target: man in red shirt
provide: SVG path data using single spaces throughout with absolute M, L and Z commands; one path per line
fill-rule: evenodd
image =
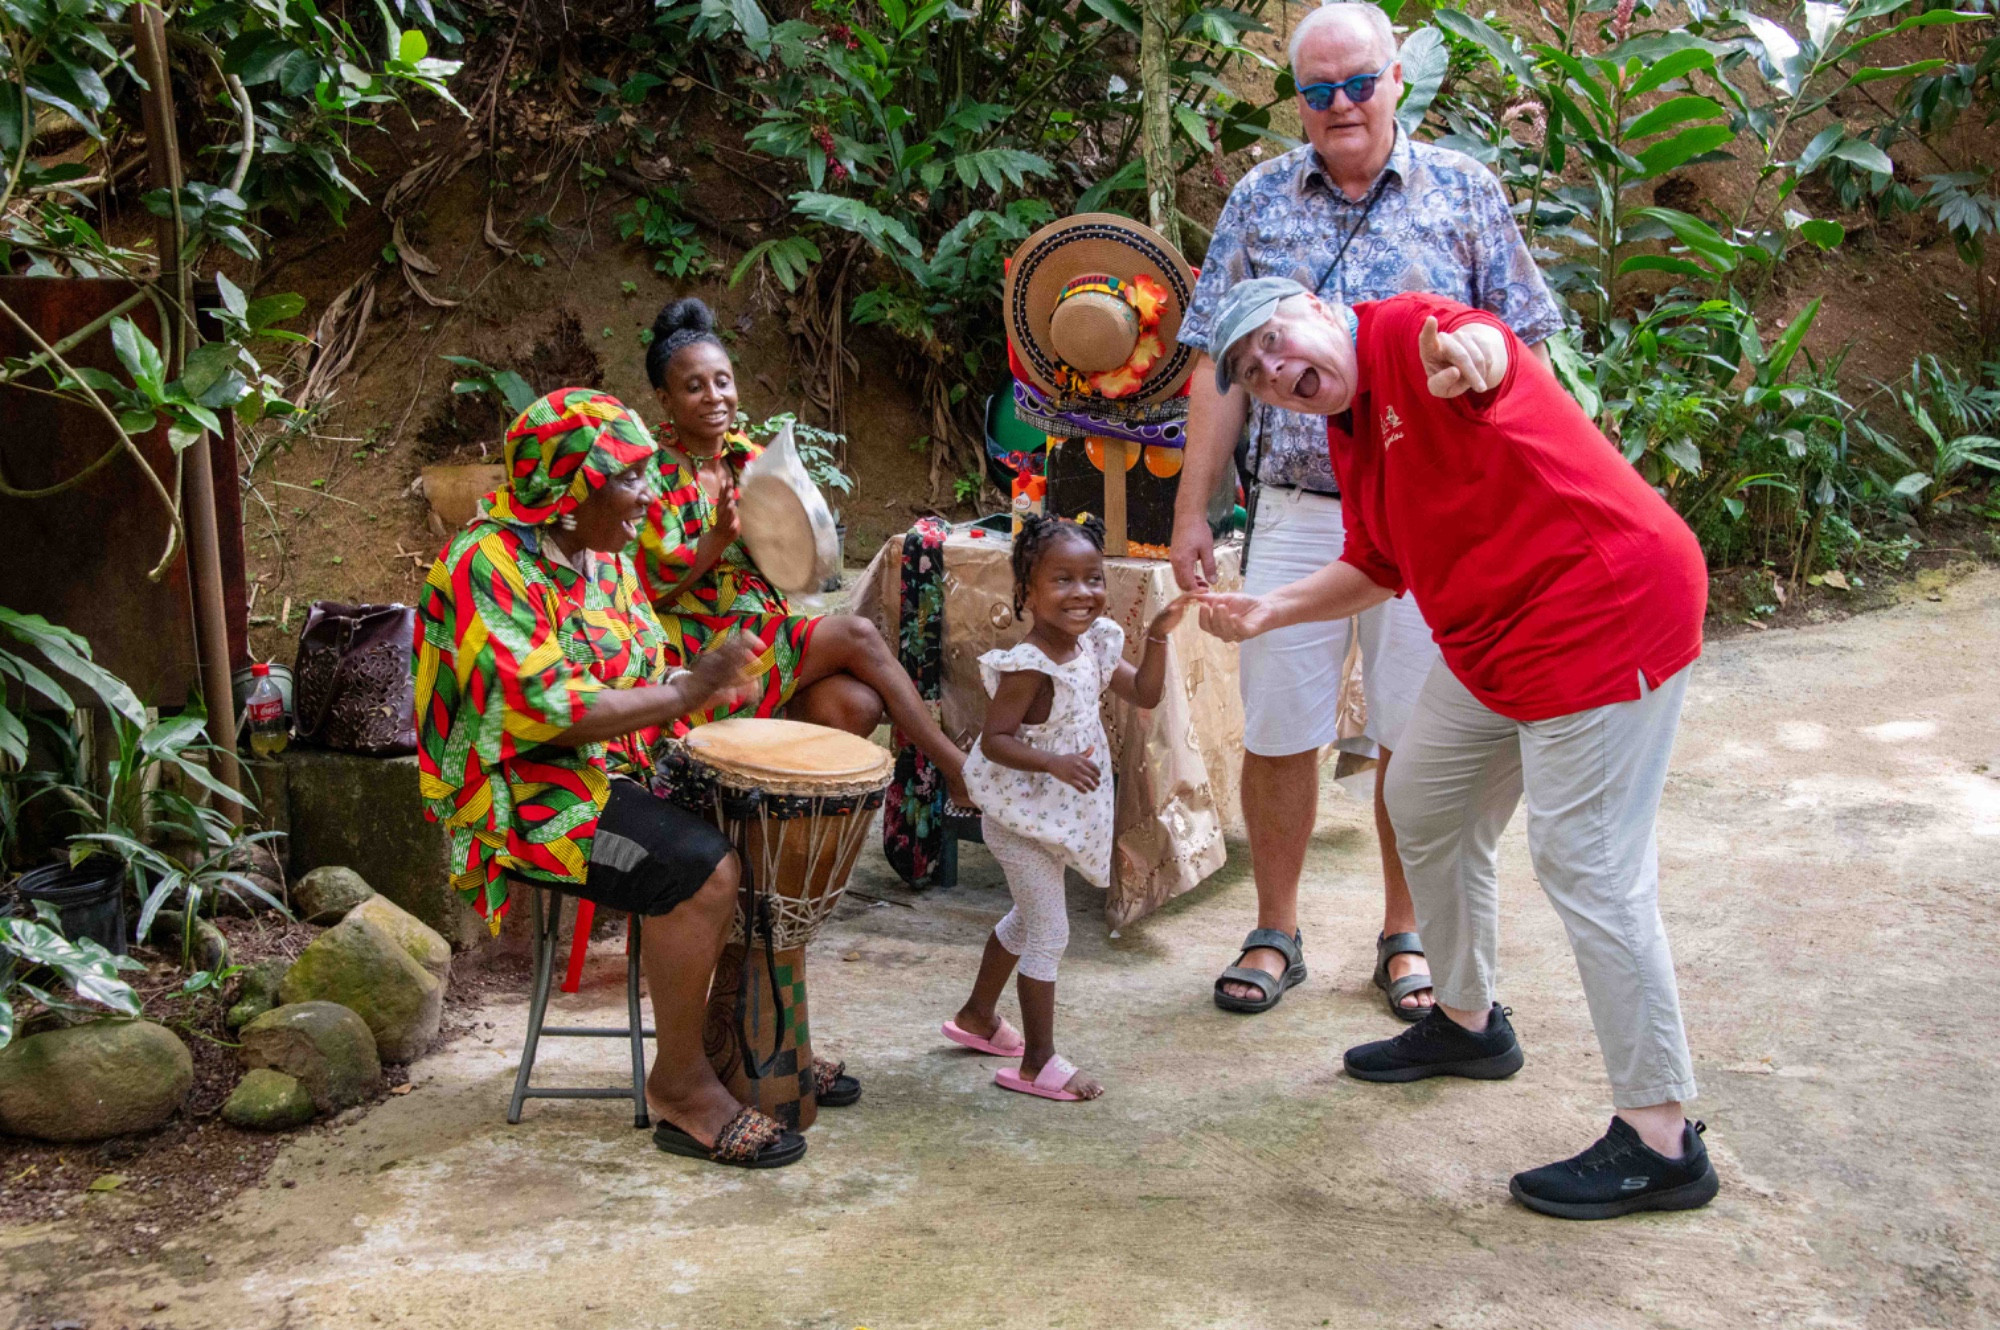
M 1613 1090 L 1615 1114 L 1607 1134 L 1583 1154 L 1513 1177 L 1514 1197 L 1540 1212 L 1583 1219 L 1704 1205 L 1718 1188 L 1700 1133 L 1681 1107 L 1695 1090 L 1669 950 L 1658 910 L 1654 824 L 1691 662 L 1700 654 L 1707 572 L 1694 536 L 1500 320 L 1444 298 L 1414 293 L 1348 307 L 1322 301 L 1288 279 L 1257 279 L 1232 288 L 1210 340 L 1220 389 L 1237 380 L 1262 402 L 1329 417 L 1333 464 L 1348 508 L 1341 560 L 1265 596 L 1203 595 L 1203 627 L 1236 641 L 1296 623 L 1344 617 L 1411 590 L 1441 648 L 1386 780 L 1385 796 L 1433 970 L 1436 1009 L 1400 1037 L 1349 1049 L 1345 1065 L 1360 1080 L 1403 1082 L 1436 1075 L 1504 1079 L 1524 1063 L 1505 1010 L 1495 1001 L 1498 838 L 1526 793 L 1532 861 L 1571 941 Z

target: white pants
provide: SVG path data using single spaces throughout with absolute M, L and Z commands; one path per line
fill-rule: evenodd
M 1058 853 L 1039 842 L 1007 830 L 989 817 L 982 819 L 982 835 L 987 848 L 1003 868 L 1015 906 L 996 926 L 994 932 L 1003 947 L 1018 958 L 1018 972 L 1032 979 L 1054 982 L 1069 936 L 1064 879 L 1065 861 Z
M 1536 874 L 1567 931 L 1618 1108 L 1635 1108 L 1691 1099 L 1696 1089 L 1678 1003 L 1672 958 L 1658 908 L 1657 813 L 1689 673 L 1686 668 L 1640 698 L 1538 722 L 1515 722 L 1483 706 L 1442 662 L 1432 670 L 1386 776 L 1385 794 L 1439 1002 L 1460 1010 L 1484 1010 L 1495 1000 L 1498 915 L 1496 845 L 1525 790 L 1530 851 Z
M 1337 705 L 1351 632 L 1359 632 L 1367 713 L 1366 738 L 1394 752 L 1429 670 L 1440 654 L 1413 598 L 1406 594 L 1365 611 L 1354 619 L 1300 624 L 1242 642 L 1238 666 L 1245 711 L 1244 745 L 1248 753 L 1276 757 L 1311 751 L 1338 739 Z M 1339 558 L 1345 542 L 1340 500 L 1296 490 L 1269 487 L 1261 489 L 1243 591 L 1260 596 L 1315 572 Z

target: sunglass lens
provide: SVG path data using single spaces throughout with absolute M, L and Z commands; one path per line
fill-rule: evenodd
M 1303 99 L 1308 107 L 1315 112 L 1325 111 L 1331 104 L 1333 96 L 1333 89 L 1331 85 L 1317 83 L 1302 90 Z
M 1345 89 L 1350 101 L 1357 105 L 1365 103 L 1371 99 L 1376 88 L 1377 78 L 1369 76 L 1360 76 L 1348 81 Z

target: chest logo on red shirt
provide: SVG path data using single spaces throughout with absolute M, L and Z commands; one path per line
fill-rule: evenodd
M 1395 442 L 1403 438 L 1403 424 L 1393 406 L 1389 404 L 1384 411 L 1381 425 L 1382 445 L 1384 451 Z

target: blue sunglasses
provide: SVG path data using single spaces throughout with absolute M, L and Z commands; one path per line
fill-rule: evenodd
M 1316 112 L 1326 111 L 1332 104 L 1336 94 L 1344 91 L 1351 103 L 1357 106 L 1371 100 L 1378 82 L 1394 64 L 1393 60 L 1375 73 L 1356 75 L 1339 82 L 1323 82 L 1301 86 L 1297 90 L 1307 107 Z

